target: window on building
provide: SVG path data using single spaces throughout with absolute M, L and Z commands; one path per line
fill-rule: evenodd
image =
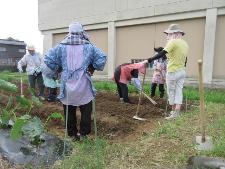
M 4 47 L 0 47 L 0 51 L 5 52 L 6 50 L 6 48 Z
M 25 49 L 19 49 L 18 51 L 22 53 L 25 53 L 26 52 Z

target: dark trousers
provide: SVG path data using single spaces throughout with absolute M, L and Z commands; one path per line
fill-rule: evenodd
M 123 98 L 123 101 L 126 102 L 130 102 L 128 96 L 128 89 L 127 85 L 116 81 L 118 93 L 120 98 Z
M 88 135 L 91 131 L 91 119 L 92 105 L 92 101 L 90 101 L 90 102 L 84 105 L 79 106 L 81 114 L 80 129 L 80 133 L 83 137 L 84 136 Z M 72 137 L 74 136 L 76 137 L 78 132 L 77 125 L 76 110 L 77 106 L 68 105 L 68 113 L 67 130 L 68 136 Z M 64 116 L 66 122 L 66 115 L 67 105 L 63 105 L 64 111 Z
M 48 100 L 55 101 L 56 100 L 57 92 L 57 88 L 50 88 L 49 86 L 48 91 Z
M 127 85 L 119 82 L 120 78 L 121 70 L 121 65 L 117 67 L 114 73 L 114 78 L 117 85 L 117 87 L 118 93 L 120 98 L 123 98 L 123 101 L 129 103 L 130 103 L 128 96 L 128 89 Z
M 36 82 L 37 80 L 37 84 L 39 89 L 39 94 L 37 95 L 42 96 L 44 96 L 44 85 L 42 75 L 41 73 L 36 76 L 32 75 L 28 75 L 28 79 L 30 87 L 35 91 Z
M 151 97 L 154 97 L 155 96 L 156 86 L 157 88 L 157 83 L 152 83 L 151 86 Z M 160 98 L 163 98 L 165 89 L 164 88 L 164 84 L 159 84 Z

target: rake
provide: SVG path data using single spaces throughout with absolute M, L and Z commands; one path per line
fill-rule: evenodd
M 143 77 L 141 90 L 139 95 L 139 99 L 137 109 L 135 116 L 133 116 L 134 119 L 142 121 L 145 121 L 147 119 L 139 117 L 138 115 L 140 107 L 141 99 L 142 98 L 144 85 L 146 72 L 146 68 L 145 66 L 144 76 Z

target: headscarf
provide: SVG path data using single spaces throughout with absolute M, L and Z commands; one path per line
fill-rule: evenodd
M 82 26 L 79 22 L 74 22 L 69 25 L 69 32 L 66 36 L 62 42 L 61 40 L 61 44 L 72 45 L 78 45 L 90 43 L 88 35 L 84 30 Z

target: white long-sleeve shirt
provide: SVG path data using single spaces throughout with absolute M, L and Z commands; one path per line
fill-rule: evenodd
M 22 66 L 26 66 L 26 71 L 28 75 L 33 75 L 34 71 L 40 68 L 42 62 L 42 58 L 40 54 L 35 52 L 33 55 L 29 54 L 24 55 L 23 57 L 18 63 L 17 67 L 20 72 L 22 70 Z

